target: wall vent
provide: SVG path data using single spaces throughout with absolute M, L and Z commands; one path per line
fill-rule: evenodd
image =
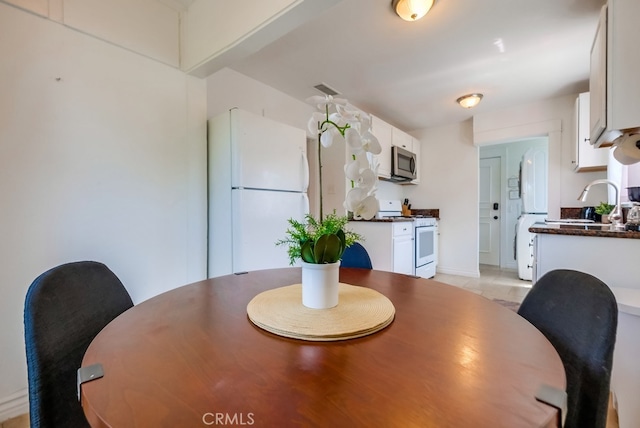
M 333 96 L 338 95 L 340 95 L 340 93 L 327 85 L 328 84 L 323 83 L 314 86 L 314 88 L 327 95 Z

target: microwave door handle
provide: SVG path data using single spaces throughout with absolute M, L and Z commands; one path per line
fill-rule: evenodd
M 415 157 L 411 157 L 410 160 L 410 169 L 411 173 L 415 175 L 416 168 L 416 164 Z

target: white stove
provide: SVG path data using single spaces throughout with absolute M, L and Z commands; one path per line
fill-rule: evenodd
M 376 213 L 376 218 L 381 219 L 393 217 L 402 217 L 402 208 L 400 200 L 379 200 L 379 204 L 380 208 L 377 214 Z
M 400 200 L 379 200 L 380 208 L 375 218 L 381 219 L 403 217 L 412 219 L 413 236 L 414 242 L 412 270 L 414 275 L 426 278 L 431 278 L 435 276 L 435 248 L 436 220 L 434 217 L 418 215 L 414 216 L 402 216 L 402 206 Z
M 436 272 L 435 260 L 436 254 L 435 241 L 436 243 L 436 219 L 432 217 L 416 218 L 414 221 L 414 238 L 415 242 L 414 259 L 414 275 L 425 278 L 431 278 L 435 276 Z

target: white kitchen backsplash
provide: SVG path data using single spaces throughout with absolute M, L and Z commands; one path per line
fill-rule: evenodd
M 403 193 L 405 187 L 391 182 L 382 181 L 378 181 L 377 187 L 378 187 L 376 194 L 378 200 L 403 200 L 405 197 Z

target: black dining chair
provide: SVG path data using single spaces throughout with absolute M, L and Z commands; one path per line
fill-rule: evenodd
M 355 268 L 372 269 L 372 265 L 371 260 L 367 251 L 360 243 L 357 242 L 346 248 L 342 256 L 340 267 Z
M 564 428 L 604 428 L 606 424 L 614 346 L 616 337 L 618 308 L 614 295 L 607 285 L 593 276 L 586 273 L 570 270 L 555 270 L 547 273 L 535 283 L 520 306 L 518 313 L 539 329 L 554 346 L 564 364 L 567 380 L 567 411 Z
M 108 323 L 133 305 L 130 296 L 117 276 L 105 264 L 89 261 L 84 261 L 65 264 L 51 269 L 34 280 L 27 292 L 24 311 L 24 319 L 30 414 L 31 427 L 89 427 L 77 396 L 77 373 L 86 350 L 93 339 Z

